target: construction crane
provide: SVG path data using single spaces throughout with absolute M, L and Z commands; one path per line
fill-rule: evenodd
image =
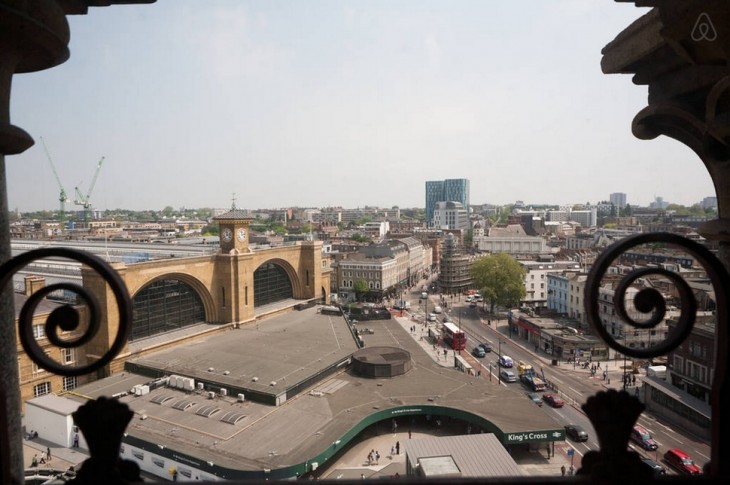
M 75 187 L 76 198 L 74 202 L 76 205 L 83 206 L 84 210 L 84 227 L 88 226 L 89 215 L 91 208 L 91 203 L 90 198 L 94 188 L 101 168 L 104 160 L 103 156 L 99 161 L 93 178 L 85 197 L 79 189 L 79 186 Z
M 65 203 L 70 201 L 67 196 L 49 152 L 43 139 L 43 137 L 40 137 L 41 142 L 48 159 L 51 166 L 58 185 L 60 190 L 59 197 L 60 206 L 59 213 L 60 220 L 63 221 L 65 217 Z

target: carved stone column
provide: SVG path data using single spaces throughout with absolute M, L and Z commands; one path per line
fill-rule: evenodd
M 54 0 L 38 0 L 31 2 L 0 0 L 0 264 L 9 260 L 11 255 L 5 162 L 6 155 L 20 154 L 34 144 L 33 140 L 26 132 L 10 123 L 9 105 L 12 77 L 15 73 L 30 72 L 49 68 L 65 61 L 68 57 L 69 28 L 64 13 Z M 13 290 L 10 286 L 2 289 L 0 301 L 0 387 L 2 412 L 0 416 L 0 448 L 3 483 L 24 483 L 24 471 L 22 442 L 18 439 L 21 435 L 21 413 Z
M 707 223 L 699 229 L 702 235 L 719 245 L 718 257 L 726 270 L 730 269 L 730 3 L 725 0 L 634 0 L 635 6 L 655 7 L 630 25 L 603 49 L 602 70 L 608 74 L 618 73 L 633 74 L 633 83 L 648 86 L 648 106 L 639 112 L 633 120 L 632 131 L 637 138 L 649 140 L 665 134 L 690 147 L 704 163 L 713 181 L 718 201 L 718 219 Z M 730 477 L 727 449 L 730 425 L 722 416 L 721 408 L 730 401 L 730 382 L 728 376 L 730 337 L 718 314 L 716 360 L 712 396 L 712 454 L 711 473 L 716 477 Z M 725 292 L 728 288 L 715 288 L 715 292 Z

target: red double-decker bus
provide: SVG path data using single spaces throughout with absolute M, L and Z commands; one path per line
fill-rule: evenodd
M 461 330 L 452 322 L 444 322 L 442 328 L 442 335 L 444 340 L 455 350 L 462 350 L 466 348 L 466 337 L 465 333 Z

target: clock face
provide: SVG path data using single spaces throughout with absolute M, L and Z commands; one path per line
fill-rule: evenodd
M 239 228 L 237 231 L 237 237 L 238 241 L 244 241 L 246 237 L 246 230 L 243 228 Z
M 232 240 L 232 233 L 231 229 L 227 228 L 226 228 L 221 232 L 221 236 L 224 242 L 229 242 Z

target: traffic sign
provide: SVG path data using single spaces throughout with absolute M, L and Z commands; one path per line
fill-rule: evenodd
M 567 451 L 567 455 L 572 457 L 574 454 L 574 449 L 570 448 Z

